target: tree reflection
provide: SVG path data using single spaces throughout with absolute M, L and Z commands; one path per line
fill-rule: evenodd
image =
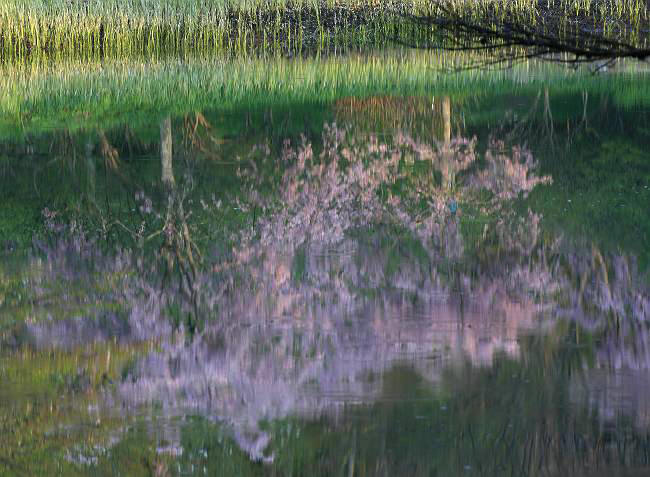
M 160 125 L 160 152 L 162 171 L 162 181 L 171 187 L 175 186 L 175 182 L 172 165 L 172 135 L 171 120 L 169 115 L 161 120 Z
M 320 140 L 285 141 L 280 147 L 263 143 L 237 162 L 241 191 L 225 205 L 193 188 L 192 168 L 172 170 L 172 122 L 168 116 L 160 122 L 160 164 L 155 156 L 157 182 L 151 193 L 138 190 L 125 216 L 101 216 L 98 223 L 124 230 L 123 250 L 113 256 L 97 249 L 98 240 L 79 224 L 65 223 L 58 211 L 43 211 L 56 240 L 42 246 L 43 254 L 32 261 L 39 274 L 30 285 L 36 304 L 47 295 L 50 284 L 67 276 L 97 285 L 93 298 L 98 302 L 108 297 L 125 312 L 104 314 L 101 320 L 66 319 L 27 323 L 11 346 L 70 347 L 93 340 L 162 338 L 157 349 L 131 364 L 104 397 L 109 413 L 135 412 L 154 403 L 163 417 L 197 414 L 226 425 L 237 444 L 254 460 L 270 462 L 283 450 L 266 422 L 323 416 L 345 429 L 344 411 L 352 403 L 381 407 L 387 416 L 394 411 L 383 405 L 401 365 L 425 387 L 428 404 L 458 390 L 460 394 L 445 401 L 459 423 L 446 434 L 457 439 L 475 462 L 489 462 L 497 471 L 503 469 L 487 450 L 498 447 L 502 459 L 513 445 L 489 438 L 488 429 L 514 442 L 521 438 L 547 469 L 574 458 L 559 457 L 565 433 L 579 437 L 590 421 L 580 415 L 572 425 L 566 421 L 567 397 L 552 390 L 571 387 L 571 404 L 595 396 L 602 419 L 619 410 L 643 413 L 643 408 L 608 407 L 597 400 L 602 387 L 594 377 L 595 390 L 575 384 L 588 374 L 579 370 L 590 361 L 609 370 L 618 366 L 648 368 L 646 321 L 650 312 L 650 296 L 631 256 L 580 248 L 560 237 L 542 234 L 542 216 L 515 203 L 552 179 L 541 174 L 530 150 L 493 138 L 481 150 L 475 138 L 453 137 L 451 100 L 441 99 L 442 138 L 425 140 L 401 131 L 381 137 L 344 126 L 327 124 Z M 234 208 L 256 212 L 231 236 L 232 249 L 206 256 L 195 240 L 205 223 L 217 222 Z M 526 423 L 511 431 L 507 412 L 481 413 L 479 403 L 493 410 L 503 395 L 519 406 Z M 566 352 L 562 341 L 586 333 L 597 338 L 592 355 Z M 530 386 L 505 381 L 514 371 L 536 373 Z M 355 427 L 360 442 L 389 436 L 389 428 L 375 434 Z M 359 469 L 363 462 L 362 445 L 347 458 L 348 469 Z M 200 137 L 185 136 L 187 151 L 207 150 Z M 182 446 L 179 428 L 172 426 L 164 436 L 171 446 Z M 471 447 L 467 432 L 480 422 L 490 422 Z M 551 330 L 541 338 L 523 338 L 542 326 Z M 87 147 L 88 170 L 92 172 L 94 147 Z M 495 375 L 499 378 L 497 389 L 486 391 Z M 523 468 L 535 459 L 526 453 Z M 540 425 L 540 409 L 548 413 Z M 400 467 L 385 460 L 386 469 Z M 555 407 L 543 407 L 547 397 Z
M 252 193 L 249 200 L 265 211 L 253 227 L 242 235 L 230 262 L 216 265 L 217 282 L 237 284 L 206 300 L 221 311 L 221 322 L 210 327 L 190 345 L 166 345 L 162 352 L 147 357 L 119 389 L 119 398 L 130 407 L 155 402 L 171 415 L 195 411 L 228 424 L 238 445 L 255 460 L 271 461 L 270 436 L 258 423 L 294 416 L 331 415 L 335 420 L 344 402 L 374 402 L 382 397 L 383 377 L 397 363 L 409 363 L 429 383 L 443 383 L 444 370 L 467 361 L 479 366 L 489 366 L 500 356 L 520 357 L 522 330 L 535 328 L 538 317 L 550 311 L 551 317 L 562 317 L 576 307 L 600 306 L 599 319 L 605 319 L 616 302 L 625 303 L 619 312 L 631 321 L 647 318 L 647 289 L 618 296 L 612 287 L 602 290 L 608 275 L 596 272 L 605 259 L 600 255 L 589 264 L 579 260 L 580 251 L 562 251 L 557 242 L 543 243 L 538 228 L 540 217 L 531 212 L 523 217 L 509 210 L 506 203 L 551 180 L 535 175 L 536 164 L 528 150 L 493 141 L 484 155 L 485 167 L 476 167 L 477 154 L 474 142 L 463 138 L 426 145 L 402 133 L 386 144 L 371 136 L 356 136 L 346 129 L 332 124 L 326 128 L 320 153 L 305 138 L 296 147 L 286 142 L 277 165 L 282 181 L 276 190 L 277 202 L 269 206 Z M 450 193 L 446 183 L 421 183 L 416 189 L 401 160 L 410 156 L 415 161 L 464 173 L 456 191 L 463 207 L 476 207 L 487 220 L 480 235 L 465 237 L 459 232 L 464 223 L 451 219 L 446 203 Z M 583 280 L 577 290 L 572 275 L 584 265 L 596 270 L 595 281 Z M 477 252 L 496 242 L 499 252 L 476 262 Z M 478 190 L 491 192 L 491 199 L 477 207 L 473 204 Z M 242 171 L 254 190 L 261 184 L 253 171 Z M 572 267 L 562 268 L 556 261 L 578 260 Z M 258 148 L 254 154 L 273 155 L 270 149 Z M 213 282 L 206 276 L 202 285 L 210 291 Z M 581 300 L 590 295 L 590 306 Z M 628 308 L 639 302 L 643 308 Z

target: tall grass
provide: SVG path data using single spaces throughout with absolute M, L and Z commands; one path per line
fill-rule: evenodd
M 420 11 L 426 0 L 408 0 L 409 4 L 368 0 L 249 0 L 240 2 L 224 0 L 89 0 L 72 2 L 63 0 L 9 0 L 0 4 L 0 52 L 4 58 L 19 58 L 29 55 L 118 56 L 167 52 L 220 51 L 246 52 L 251 50 L 280 51 L 296 54 L 307 48 L 322 49 L 337 46 L 378 44 L 400 33 L 394 13 L 401 10 Z
M 30 55 L 60 55 L 82 57 L 126 56 L 137 54 L 159 54 L 163 52 L 214 51 L 244 52 L 257 51 L 279 51 L 297 55 L 307 49 L 328 49 L 349 46 L 378 46 L 393 40 L 417 43 L 419 32 L 402 14 L 427 15 L 436 13 L 439 3 L 435 0 L 111 0 L 5 0 L 0 5 L 0 58 L 20 58 Z M 615 31 L 621 21 L 638 24 L 648 18 L 646 2 L 641 0 L 446 0 L 446 6 L 468 18 L 480 18 L 488 9 L 491 13 L 520 22 L 536 22 L 541 9 L 552 6 L 553 14 L 569 18 L 588 15 L 594 18 L 594 30 Z

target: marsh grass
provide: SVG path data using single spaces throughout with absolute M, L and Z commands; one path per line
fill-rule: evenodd
M 33 0 L 26 2 L 9 1 L 0 6 L 0 51 L 5 58 L 19 58 L 29 55 L 114 56 L 198 51 L 207 52 L 226 51 L 238 53 L 253 51 L 275 51 L 295 55 L 306 49 L 323 49 L 383 44 L 391 37 L 405 35 L 393 11 L 422 11 L 418 5 L 423 0 L 411 0 L 410 4 L 356 0 L 337 2 L 326 0 L 256 0 L 241 2 L 231 2 L 220 0 L 193 0 L 181 2 L 172 0 L 154 1 L 150 0 L 118 2 L 114 0 L 90 0 L 77 2 Z
M 428 34 L 408 20 L 408 16 L 434 16 L 439 14 L 442 6 L 454 14 L 469 19 L 505 18 L 534 27 L 552 17 L 566 19 L 567 24 L 577 18 L 593 23 L 593 31 L 603 31 L 614 36 L 621 31 L 621 24 L 634 25 L 637 36 L 648 18 L 647 5 L 641 0 L 451 0 L 440 3 L 432 0 L 249 0 L 238 1 L 218 0 L 90 0 L 76 1 L 54 0 L 7 0 L 0 5 L 0 57 L 6 60 L 37 55 L 59 55 L 80 57 L 129 56 L 141 54 L 204 52 L 232 52 L 271 51 L 294 55 L 310 50 L 340 49 L 353 46 L 378 47 L 393 42 L 423 45 Z

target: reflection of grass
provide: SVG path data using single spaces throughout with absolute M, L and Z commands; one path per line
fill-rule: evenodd
M 642 269 L 647 268 L 650 260 L 650 216 L 647 211 L 650 200 L 650 164 L 647 159 L 647 152 L 640 148 L 640 139 L 634 141 L 612 138 L 601 143 L 583 144 L 570 161 L 542 161 L 544 171 L 550 171 L 557 183 L 551 187 L 538 188 L 530 197 L 531 206 L 543 213 L 548 224 L 569 232 L 573 237 L 588 237 L 610 249 L 622 249 L 637 254 Z
M 0 72 L 0 137 L 22 137 L 26 134 L 55 129 L 63 125 L 69 130 L 86 129 L 92 126 L 110 130 L 111 125 L 127 122 L 134 130 L 151 128 L 152 114 L 157 119 L 166 113 L 178 114 L 213 109 L 223 112 L 251 111 L 271 107 L 278 108 L 302 105 L 326 106 L 341 98 L 375 95 L 416 96 L 431 98 L 432 92 L 457 96 L 491 95 L 498 92 L 536 90 L 545 81 L 557 81 L 557 88 L 568 92 L 603 89 L 631 105 L 648 104 L 648 83 L 632 75 L 622 75 L 606 79 L 575 74 L 555 65 L 543 64 L 535 66 L 535 75 L 522 82 L 519 76 L 526 74 L 524 68 L 495 72 L 469 72 L 453 75 L 443 74 L 440 70 L 472 59 L 462 55 L 435 55 L 428 52 L 406 52 L 392 51 L 384 54 L 306 59 L 253 58 L 198 60 L 183 64 L 155 60 L 144 65 L 135 61 L 96 63 L 66 61 L 47 66 L 14 67 L 2 65 Z M 570 74 L 572 81 L 565 81 Z
M 119 371 L 125 362 L 145 350 L 150 345 L 120 346 L 108 343 L 94 345 L 70 351 L 34 351 L 26 349 L 2 357 L 0 369 L 0 475 L 37 475 L 82 475 L 86 473 L 83 467 L 68 461 L 65 456 L 77 448 L 104 449 L 109 445 L 111 433 L 118 432 L 123 422 L 90 410 L 91 406 L 98 400 L 103 391 L 112 381 L 119 380 Z
M 107 123 L 128 117 L 130 124 L 150 124 L 151 113 L 160 114 L 164 112 L 182 113 L 217 108 L 221 111 L 238 111 L 303 103 L 326 104 L 341 96 L 364 95 L 380 91 L 395 93 L 405 91 L 425 93 L 430 85 L 438 81 L 446 81 L 431 73 L 430 68 L 446 62 L 443 58 L 411 53 L 399 54 L 313 60 L 252 59 L 200 61 L 185 65 L 161 62 L 145 65 L 133 62 L 115 63 L 109 68 L 102 68 L 96 63 L 87 64 L 65 63 L 53 69 L 43 68 L 21 70 L 10 68 L 1 75 L 0 111 L 6 115 L 0 129 L 38 130 L 64 123 L 69 130 L 96 124 L 107 129 Z

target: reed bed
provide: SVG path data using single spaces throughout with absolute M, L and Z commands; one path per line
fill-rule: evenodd
M 0 5 L 0 54 L 5 58 L 20 58 L 29 55 L 60 55 L 80 57 L 108 56 L 121 57 L 139 54 L 183 53 L 192 51 L 245 53 L 252 51 L 274 51 L 294 55 L 307 50 L 383 44 L 390 38 L 408 35 L 407 26 L 394 12 L 423 12 L 423 0 L 411 0 L 410 4 L 369 0 L 348 0 L 333 2 L 329 0 L 255 0 L 248 2 L 228 2 L 224 0 L 128 0 L 124 1 L 108 0 L 30 0 L 26 2 L 9 0 Z
M 13 59 L 33 55 L 59 55 L 81 57 L 121 57 L 139 54 L 184 53 L 192 51 L 211 52 L 229 52 L 274 51 L 294 55 L 310 50 L 325 50 L 349 47 L 378 47 L 390 42 L 420 44 L 424 34 L 408 20 L 409 16 L 427 17 L 437 15 L 441 6 L 465 18 L 509 18 L 514 21 L 535 24 L 540 22 L 540 12 L 569 20 L 579 17 L 594 18 L 594 30 L 615 33 L 623 22 L 640 26 L 649 18 L 645 0 L 443 0 L 260 0 L 229 1 L 225 0 L 5 0 L 0 6 L 0 57 Z
M 155 123 L 157 115 L 185 113 L 210 109 L 226 112 L 237 112 L 303 105 L 330 105 L 342 97 L 364 98 L 377 95 L 435 97 L 445 94 L 474 97 L 525 88 L 535 92 L 546 84 L 558 84 L 570 91 L 606 91 L 618 102 L 631 107 L 647 105 L 650 100 L 650 83 L 637 73 L 636 62 L 619 62 L 620 74 L 611 75 L 612 81 L 590 74 L 576 75 L 574 70 L 557 64 L 533 61 L 519 64 L 511 69 L 491 71 L 471 70 L 451 75 L 446 73 L 447 69 L 478 60 L 475 55 L 409 50 L 394 50 L 370 54 L 300 58 L 217 57 L 209 59 L 177 60 L 130 60 L 38 62 L 0 66 L 0 137 L 16 139 L 26 134 L 62 127 L 73 130 L 99 126 L 107 128 L 128 118 L 130 124 Z

